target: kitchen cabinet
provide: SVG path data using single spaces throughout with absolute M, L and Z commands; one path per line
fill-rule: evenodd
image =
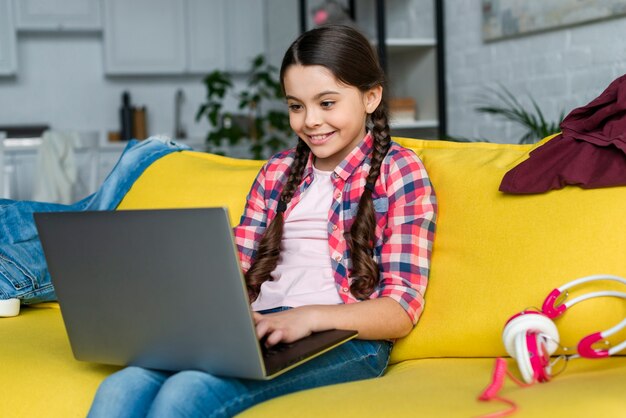
M 266 25 L 267 32 L 266 33 L 267 54 L 268 62 L 277 68 L 280 68 L 284 54 L 290 45 L 297 37 L 300 33 L 300 19 L 294 18 L 300 14 L 300 3 L 295 1 L 287 2 L 283 0 L 265 0 L 266 14 L 267 18 Z
M 0 0 L 0 76 L 13 75 L 16 73 L 17 69 L 16 39 L 13 17 L 12 0 Z
M 20 150 L 10 150 L 5 152 L 5 162 L 7 169 L 5 174 L 7 174 L 5 196 L 14 200 L 32 200 L 34 181 L 34 174 L 36 167 L 36 152 Z
M 256 0 L 175 0 L 107 0 L 104 4 L 104 20 L 105 70 L 108 75 L 177 74 L 193 73 L 204 74 L 215 69 L 237 72 L 248 70 L 251 58 L 265 51 L 264 22 L 264 2 Z M 248 12 L 241 13 L 242 8 Z
M 205 73 L 212 69 L 220 68 L 222 69 L 227 66 L 227 50 L 226 46 L 227 36 L 227 26 L 225 21 L 226 7 L 226 0 L 188 0 L 187 16 L 188 16 L 189 71 L 195 73 Z
M 97 31 L 102 29 L 101 8 L 101 0 L 20 0 L 15 2 L 15 24 L 18 31 L 48 31 L 52 30 L 67 31 Z
M 4 155 L 4 144 L 5 132 L 0 131 L 0 199 L 8 197 L 7 196 L 4 191 L 8 189 L 6 182 L 8 175 L 5 175 L 5 171 L 8 171 L 7 166 L 5 166 Z
M 3 184 L 0 188 L 1 196 L 15 200 L 33 200 L 34 187 L 38 168 L 38 152 L 41 142 L 41 138 L 10 138 L 1 140 L 0 146 L 4 151 L 4 157 L 0 166 L 4 165 L 4 179 Z M 72 196 L 76 201 L 94 192 L 97 188 L 99 147 L 97 132 L 81 133 L 81 145 L 76 148 L 74 154 L 77 171 L 77 181 L 72 188 Z
M 105 21 L 104 30 L 105 70 L 107 74 L 173 74 L 182 73 L 186 70 L 185 31 L 185 2 L 172 0 L 106 0 L 104 4 L 104 13 Z
M 247 71 L 250 67 L 252 58 L 262 53 L 266 53 L 264 24 L 265 25 L 264 1 L 256 0 L 228 0 L 226 10 L 226 43 L 225 47 L 228 53 L 226 69 L 235 72 Z M 243 14 L 241 10 L 247 10 Z
M 17 200 L 32 200 L 37 167 L 38 149 L 41 143 L 41 138 L 2 139 L 3 132 L 0 132 L 0 185 L 0 198 L 7 198 Z M 81 144 L 75 150 L 75 159 L 77 170 L 77 181 L 74 185 L 72 192 L 74 201 L 77 201 L 97 191 L 116 165 L 128 143 L 126 142 L 107 142 L 101 141 L 97 132 L 80 132 Z M 178 141 L 189 146 L 194 150 L 203 151 L 205 144 L 205 138 L 195 137 Z M 4 150 L 4 158 L 1 157 Z
M 126 144 L 121 142 L 120 145 L 116 146 L 106 145 L 100 148 L 98 154 L 98 159 L 97 163 L 98 165 L 96 183 L 97 185 L 101 185 L 106 179 L 113 169 L 117 163 Z
M 8 197 L 14 200 L 33 200 L 35 178 L 37 171 L 37 151 L 32 149 L 7 150 L 5 157 L 5 163 L 8 169 L 5 194 Z M 95 163 L 97 155 L 86 149 L 78 149 L 75 155 L 78 173 L 78 182 L 73 186 L 72 193 L 75 202 L 90 194 L 95 190 L 93 181 L 96 167 Z

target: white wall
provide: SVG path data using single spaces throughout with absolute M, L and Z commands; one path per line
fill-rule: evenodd
M 517 142 L 520 131 L 509 123 L 502 122 L 488 115 L 478 113 L 473 110 L 478 96 L 487 87 L 497 87 L 499 82 L 515 94 L 523 104 L 529 105 L 528 93 L 534 98 L 550 119 L 557 119 L 561 110 L 569 111 L 586 104 L 601 93 L 611 81 L 626 72 L 626 17 L 622 17 L 539 33 L 486 43 L 482 39 L 481 26 L 482 22 L 481 0 L 445 0 L 446 16 L 446 48 L 448 116 L 448 130 L 450 135 L 485 139 L 495 142 Z

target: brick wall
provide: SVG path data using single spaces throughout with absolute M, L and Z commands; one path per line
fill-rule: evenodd
M 562 109 L 567 113 L 574 108 L 584 105 L 601 93 L 611 81 L 626 72 L 626 16 L 538 33 L 524 35 L 509 39 L 487 42 L 483 42 L 481 28 L 482 21 L 481 0 L 445 0 L 446 14 L 446 48 L 448 116 L 448 130 L 450 135 L 514 144 L 520 136 L 520 129 L 511 124 L 474 110 L 479 96 L 487 87 L 497 87 L 500 83 L 515 94 L 524 105 L 530 106 L 529 94 L 535 99 L 549 119 L 557 119 Z

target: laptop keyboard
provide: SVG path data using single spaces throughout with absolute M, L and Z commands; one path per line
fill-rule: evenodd
M 279 343 L 273 346 L 269 347 L 266 346 L 264 341 L 262 339 L 261 344 L 262 353 L 264 357 L 271 357 L 283 352 L 293 347 L 293 344 L 289 343 Z
M 272 375 L 285 368 L 298 363 L 303 360 L 310 358 L 340 343 L 348 340 L 356 335 L 355 331 L 328 330 L 312 334 L 300 340 L 290 343 L 280 343 L 270 347 L 265 346 L 266 340 L 261 338 L 260 342 L 263 358 L 268 376 Z

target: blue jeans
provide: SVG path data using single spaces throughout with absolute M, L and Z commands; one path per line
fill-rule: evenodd
M 152 370 L 136 367 L 129 367 L 113 374 L 103 381 L 98 390 L 88 416 L 89 418 L 156 417 L 231 417 L 261 402 L 297 391 L 334 384 L 381 376 L 387 365 L 392 344 L 387 341 L 352 340 L 269 381 L 259 381 L 243 379 L 218 377 L 201 371 L 185 371 L 174 373 Z
M 34 212 L 102 210 L 111 210 L 116 208 L 136 180 L 154 161 L 172 152 L 190 149 L 187 145 L 177 143 L 164 138 L 152 137 L 144 141 L 139 142 L 135 140 L 130 141 L 112 171 L 95 193 L 71 205 L 67 205 L 51 203 L 0 199 L 0 300 L 4 299 L 19 298 L 23 304 L 28 304 L 56 300 L 56 296 L 51 280 L 33 217 Z

